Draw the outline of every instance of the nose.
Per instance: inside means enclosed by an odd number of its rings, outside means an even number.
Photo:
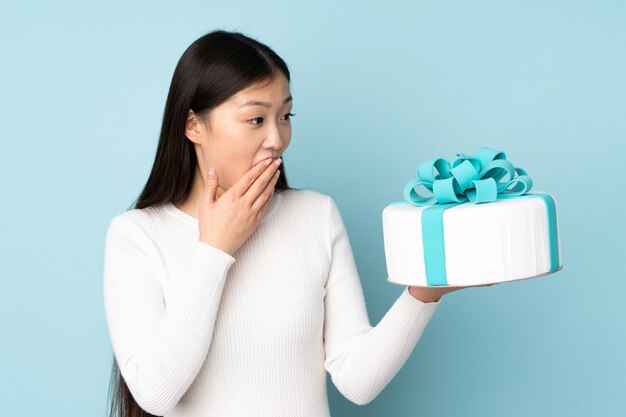
[[[280,156],[281,150],[283,148],[285,141],[283,137],[284,135],[288,135],[291,133],[284,131],[283,133],[277,126],[269,130],[268,134],[267,143],[268,147],[274,149],[274,157],[276,158]]]

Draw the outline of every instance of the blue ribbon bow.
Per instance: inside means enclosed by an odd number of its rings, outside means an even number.
[[[451,165],[445,158],[439,158],[420,164],[418,168],[418,178],[409,180],[403,190],[403,196],[407,202],[420,206],[449,203],[461,203],[469,200],[473,204],[492,202],[503,195],[516,196],[524,194],[532,188],[533,182],[524,169],[513,166],[512,162],[507,161],[505,153],[487,147],[483,147],[473,156],[457,153]],[[414,189],[420,185],[429,189],[435,196],[428,198],[421,197]],[[499,181],[507,175],[509,179],[505,182]],[[438,175],[434,175],[434,168],[438,171]],[[512,189],[508,190],[511,185],[515,185]]]
[[[419,206],[431,206],[421,212],[422,236],[427,285],[432,286],[448,286],[446,271],[443,220],[443,212],[449,208],[469,201],[474,204],[496,201],[498,199],[521,198],[541,198],[547,207],[550,266],[550,273],[559,270],[561,264],[559,255],[556,210],[554,199],[547,193],[526,193],[532,188],[533,182],[524,169],[517,167],[507,160],[504,152],[483,146],[474,156],[458,153],[451,164],[445,159],[439,158],[420,164],[418,168],[418,178],[409,180],[403,188],[404,201],[390,204],[413,204]],[[433,193],[433,197],[422,197],[414,189],[419,186],[424,186]],[[508,175],[508,180],[500,181]],[[435,168],[439,173],[434,173]]]

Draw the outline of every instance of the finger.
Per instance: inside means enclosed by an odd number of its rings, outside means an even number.
[[[258,177],[241,198],[246,199],[250,206],[259,196],[266,188],[268,184],[273,179],[273,175],[275,175],[282,160],[280,158],[273,161],[271,165]]]
[[[264,214],[272,199],[270,198],[265,201],[265,202],[257,213],[257,217],[256,215],[257,220],[261,218]]]
[[[261,194],[255,201],[252,206],[252,210],[258,210],[258,217],[262,216],[270,202],[273,197],[274,189],[280,175],[280,170],[276,170],[274,177],[270,181],[267,186]]]
[[[235,185],[231,188],[237,197],[240,197],[245,194],[255,181],[261,173],[265,170],[270,168],[272,160],[270,157],[259,162],[255,165],[235,183]]]
[[[209,167],[205,181],[205,187],[204,189],[205,197],[210,203],[215,202],[218,185],[218,178],[217,171],[213,167]]]

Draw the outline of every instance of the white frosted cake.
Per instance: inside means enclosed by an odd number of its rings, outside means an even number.
[[[502,151],[484,147],[474,156],[459,153],[451,163],[441,157],[419,164],[418,177],[407,182],[403,191],[405,201],[394,202],[384,208],[382,216],[385,253],[389,282],[408,286],[471,286],[504,282],[536,277],[556,272],[562,268],[557,221],[556,201],[550,194],[539,192],[529,193],[533,181],[522,168],[513,166]],[[418,186],[423,186],[433,193],[433,197],[426,197],[415,192]]]

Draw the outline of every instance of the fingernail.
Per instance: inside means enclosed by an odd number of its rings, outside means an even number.
[[[265,160],[265,164],[266,166],[270,164],[272,160],[271,158],[268,158]]]
[[[215,169],[212,167],[210,167],[208,171],[208,175],[211,177],[215,176]]]

